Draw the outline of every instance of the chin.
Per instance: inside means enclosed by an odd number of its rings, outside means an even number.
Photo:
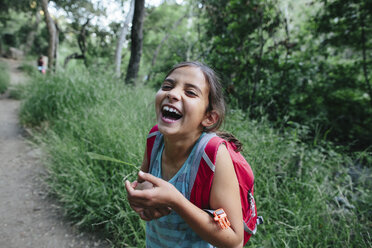
[[[160,132],[164,135],[168,135],[175,134],[178,130],[175,126],[171,126],[163,123],[162,122],[158,122],[158,128]]]

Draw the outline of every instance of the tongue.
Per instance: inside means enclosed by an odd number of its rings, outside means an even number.
[[[182,116],[179,115],[173,112],[167,112],[163,114],[164,118],[171,120],[177,120],[181,118]]]
[[[178,120],[178,119],[171,117],[168,116],[164,118],[169,120],[174,121]]]

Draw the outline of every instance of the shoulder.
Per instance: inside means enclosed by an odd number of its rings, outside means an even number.
[[[241,210],[239,190],[239,185],[232,160],[229,151],[224,143],[219,146],[216,158],[215,169],[211,190],[210,205],[213,209],[222,208],[227,211],[230,215],[233,213],[235,217],[240,218],[236,205]]]
[[[158,129],[158,125],[154,125],[151,129],[150,128],[149,135],[153,133],[155,133],[159,131]]]
[[[232,160],[229,152],[227,148],[226,143],[222,142],[219,146],[217,151],[215,165],[216,166],[215,173],[221,172],[225,172],[230,171],[234,172],[234,169]]]

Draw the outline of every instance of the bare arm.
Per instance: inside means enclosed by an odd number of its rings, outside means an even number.
[[[205,240],[215,246],[222,247],[242,247],[243,241],[243,233],[242,214],[238,183],[232,162],[228,152],[225,146],[220,146],[217,156],[215,173],[212,185],[210,200],[210,204],[213,209],[223,208],[226,212],[231,224],[229,229],[223,229],[215,222],[211,216],[185,198],[173,185],[161,179],[146,173],[139,173],[139,177],[154,184],[154,189],[139,191],[131,188],[129,182],[126,185],[130,201],[136,204],[142,204],[149,207],[156,207],[165,206],[170,207],[180,215],[191,228]]]

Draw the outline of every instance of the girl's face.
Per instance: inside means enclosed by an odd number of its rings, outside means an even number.
[[[200,135],[204,126],[208,126],[212,124],[210,114],[206,113],[209,102],[208,98],[209,94],[209,86],[205,79],[203,72],[198,67],[186,66],[174,70],[171,74],[167,76],[156,95],[155,105],[158,124],[159,129],[165,136],[178,134],[196,136]]]

